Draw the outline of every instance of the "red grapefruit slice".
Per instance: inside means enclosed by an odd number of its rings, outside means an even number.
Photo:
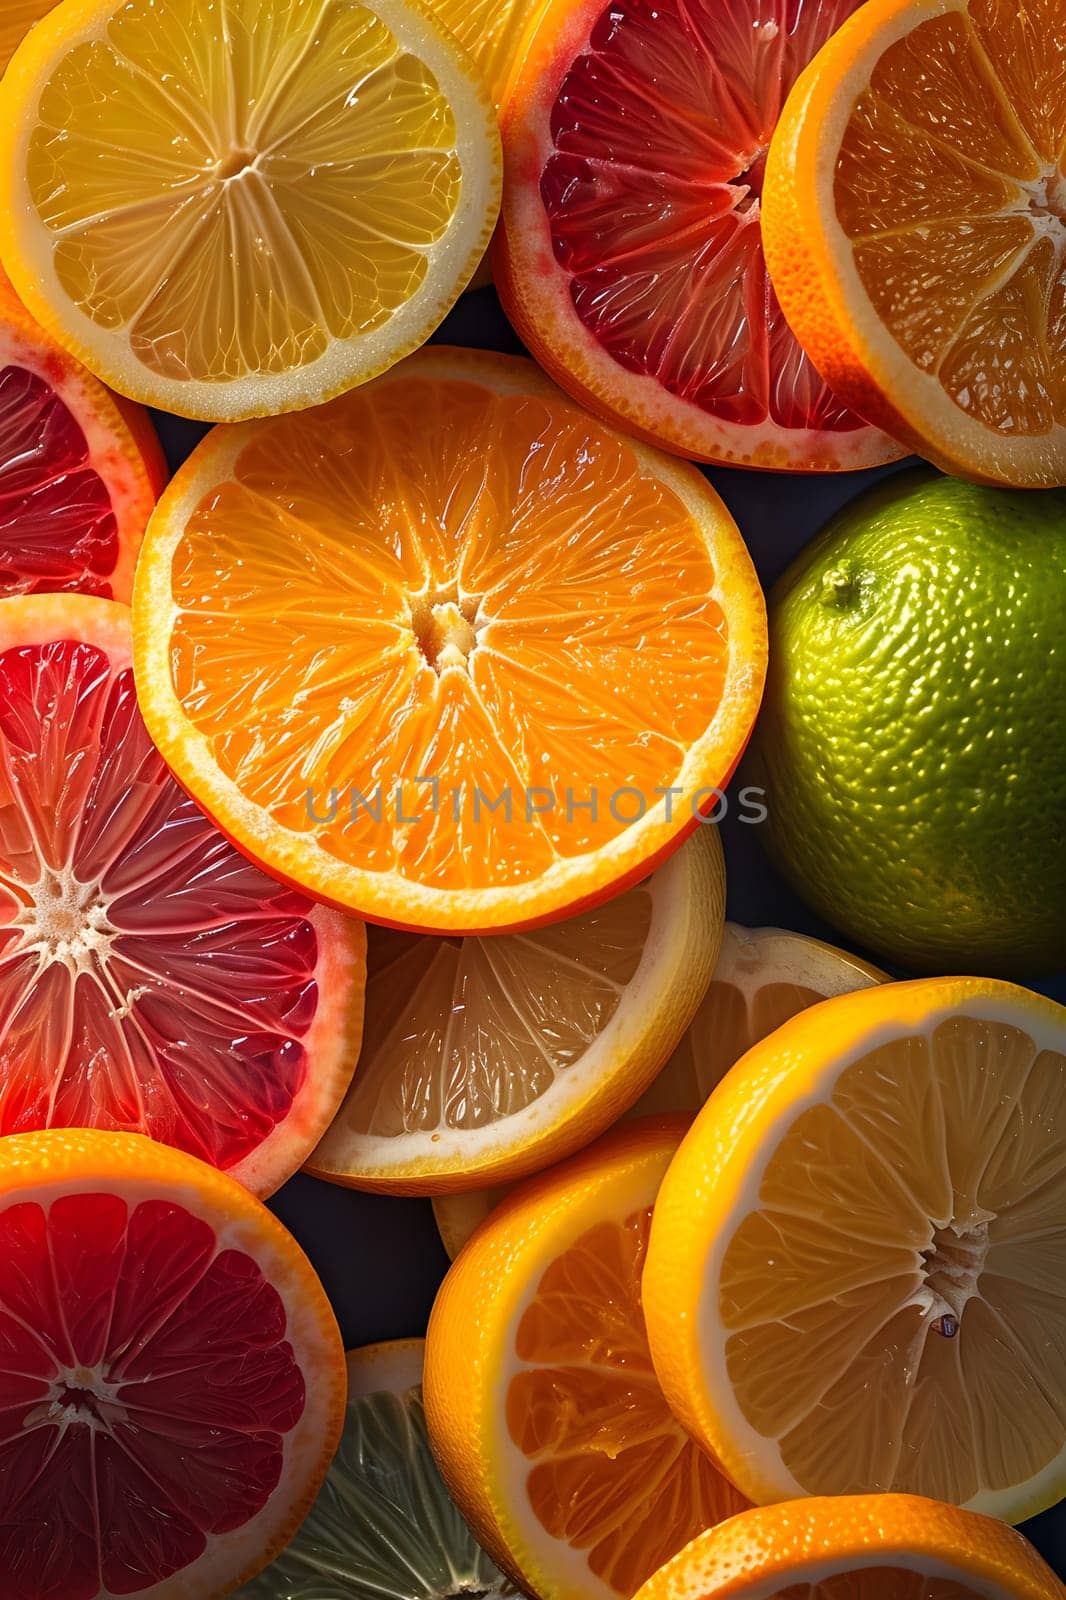
[[[363,926],[280,885],[240,855],[178,786],[147,736],[134,693],[128,608],[86,596],[55,595],[0,599],[0,1135],[53,1126],[90,1126],[148,1134],[223,1168],[261,1195],[269,1193],[296,1170],[324,1132],[348,1088],[359,1045],[365,966]]]
[[[285,1545],[314,1500],[344,1426],[345,1381],[344,1349],[328,1301],[308,1261],[280,1223],[237,1183],[185,1155],[132,1135],[60,1129],[0,1141],[0,1592],[6,1600],[107,1600],[119,1596],[151,1596],[151,1600],[210,1600],[257,1572]]]
[[[807,61],[861,0],[551,0],[504,114],[505,192],[495,276],[505,308],[532,352],[562,386],[601,414],[662,446],[693,458],[784,470],[827,471],[868,467],[903,454],[894,442],[844,407],[829,391],[789,331],[767,276],[761,242],[760,197],[765,153],[789,88]]]
[[[0,596],[44,592],[79,591],[128,602],[140,540],[166,475],[163,457],[146,411],[130,402],[120,401],[55,343],[24,310],[5,278],[0,277]]]

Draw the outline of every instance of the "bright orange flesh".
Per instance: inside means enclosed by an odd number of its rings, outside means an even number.
[[[661,850],[691,828],[696,788],[723,782],[745,740],[763,672],[762,603],[748,557],[725,511],[701,478],[636,448],[568,404],[527,365],[492,356],[430,352],[324,410],[209,439],[181,473],[154,518],[136,600],[139,687],[152,732],[179,773],[238,842],[302,885],[386,921],[431,926],[404,912],[412,887],[437,896],[442,920],[478,917],[486,927],[533,921],[543,910],[530,890],[560,884],[550,903],[561,910],[613,880],[646,866],[643,849]],[[667,823],[662,792],[681,787]],[[478,901],[494,890],[499,908]]]
[[[31,26],[51,9],[56,0],[5,0],[0,18],[0,74],[4,69],[14,51]]]

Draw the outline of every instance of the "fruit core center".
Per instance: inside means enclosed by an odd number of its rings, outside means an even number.
[[[760,147],[749,164],[733,181],[733,187],[746,189],[747,193],[738,201],[737,210],[742,211],[750,209],[761,200],[765,178],[767,147]]]
[[[936,1331],[948,1337],[955,1336],[966,1304],[978,1291],[978,1283],[988,1249],[990,1218],[980,1217],[934,1229],[930,1244],[922,1251],[924,1290],[922,1298]]]
[[[96,1429],[108,1428],[109,1421],[118,1420],[126,1414],[118,1399],[118,1386],[110,1382],[103,1367],[88,1368],[80,1366],[73,1369],[64,1369],[51,1384],[47,1398],[26,1420],[26,1426],[37,1425],[42,1422],[60,1422],[67,1426],[79,1424]]]
[[[218,158],[215,175],[218,180],[227,181],[242,177],[245,173],[252,169],[258,157],[258,151],[247,146],[237,146]]]
[[[1027,184],[1027,209],[1033,218],[1046,219],[1060,227],[1066,222],[1066,175],[1056,168],[1032,184]]]
[[[26,945],[39,948],[51,960],[64,961],[78,970],[107,955],[113,932],[108,916],[108,908],[97,884],[82,884],[68,871],[58,873],[45,869],[30,890],[32,898],[12,921],[22,929]]]
[[[457,585],[446,590],[412,597],[410,602],[411,624],[419,648],[426,661],[439,674],[450,668],[469,670],[469,660],[477,646],[479,626],[479,601],[473,597],[460,597]]]

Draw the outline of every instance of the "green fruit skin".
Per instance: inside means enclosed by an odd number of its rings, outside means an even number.
[[[907,970],[1033,976],[1066,967],[1066,491],[1020,492],[984,488],[921,471],[896,475],[847,507],[785,572],[770,596],[770,673],[742,781],[764,787],[769,818],[760,831],[773,859],[812,908],[866,948]]]

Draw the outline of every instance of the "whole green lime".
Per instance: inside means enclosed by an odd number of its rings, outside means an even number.
[[[923,471],[901,473],[849,505],[787,570],[770,596],[770,678],[745,770],[745,782],[763,786],[768,816],[762,831],[772,856],[810,906],[854,940],[905,968],[965,974],[1024,974],[1066,968],[1066,491],[1024,493],[983,488]]]

